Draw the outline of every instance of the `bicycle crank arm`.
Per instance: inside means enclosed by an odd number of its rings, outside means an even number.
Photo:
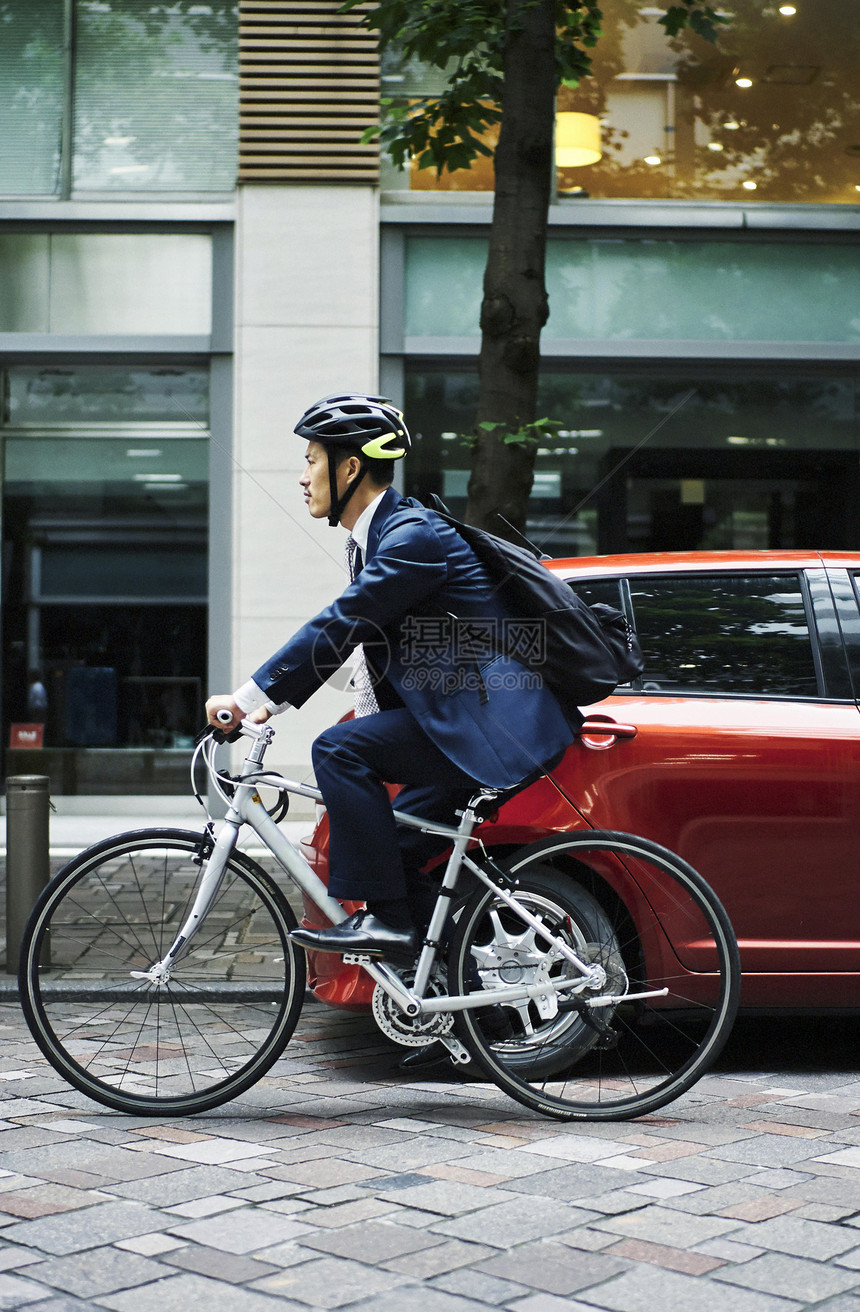
[[[471,1058],[469,1052],[457,1038],[450,1034],[439,1036],[438,1040],[448,1049],[451,1062],[455,1064],[464,1065],[470,1062]]]

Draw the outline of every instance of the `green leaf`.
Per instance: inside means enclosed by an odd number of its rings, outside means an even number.
[[[670,5],[665,13],[658,21],[664,28],[669,37],[675,37],[687,26],[704,38],[712,42],[717,38],[717,26],[730,22],[730,18],[702,0],[684,0],[683,4]]]
[[[410,161],[422,168],[435,168],[438,174],[470,168],[477,157],[491,157],[494,149],[483,139],[489,128],[501,122],[506,31],[516,7],[502,0],[378,0],[364,11],[364,0],[343,0],[338,12],[349,13],[362,5],[361,24],[377,34],[380,50],[395,50],[399,57],[446,70],[446,86],[437,97],[423,97],[412,102],[390,99],[382,100],[383,115],[379,129],[365,131],[362,141],[377,139],[400,169]],[[596,0],[557,0],[556,85],[579,86],[591,71],[591,53],[602,33],[602,12]],[[660,21],[670,38],[686,27],[713,41],[717,25],[728,20],[704,0],[682,0],[668,6]]]

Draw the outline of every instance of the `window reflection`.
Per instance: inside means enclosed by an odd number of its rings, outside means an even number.
[[[631,594],[638,636],[645,656],[644,691],[659,693],[691,692],[814,697],[818,692],[810,635],[799,581],[796,576],[736,575],[715,575],[666,578],[631,578]]]
[[[230,0],[170,0],[170,4],[153,4],[148,0],[74,0],[73,44],[65,47],[63,0],[0,0],[0,195],[55,195],[66,189],[65,172],[80,192],[207,192],[232,190],[236,176],[238,6]],[[73,160],[62,159],[65,86],[73,86],[73,110],[68,139],[72,140]]]
[[[84,191],[126,190],[185,191],[231,190],[235,180],[238,74],[236,65],[237,7],[222,0],[201,5],[187,0],[172,0],[171,5],[153,5],[146,0],[79,0],[77,11],[77,42],[75,78],[74,188]]]
[[[600,116],[603,158],[593,166],[558,171],[559,193],[567,197],[738,200],[749,202],[857,203],[860,192],[860,100],[856,72],[860,58],[860,33],[854,0],[807,0],[788,13],[766,0],[735,0],[715,45],[687,32],[670,42],[657,20],[664,7],[646,7],[638,0],[604,0],[603,33],[594,52],[593,74],[574,89],[561,89],[558,108]],[[437,190],[492,190],[492,171],[483,163],[471,173],[446,174],[437,180],[432,170],[386,173],[385,186]],[[403,65],[390,55],[383,67],[383,93],[405,96],[433,93],[438,87],[440,74]]]
[[[749,375],[656,371],[651,374],[576,374],[556,362],[545,362],[540,381],[538,412],[562,424],[552,441],[538,450],[528,519],[529,535],[553,556],[578,556],[609,552],[694,549],[851,548],[856,536],[860,402],[857,380],[838,376],[793,376],[774,370]],[[467,364],[415,362],[406,366],[405,409],[421,438],[405,472],[408,493],[421,497],[436,492],[459,514],[465,512],[470,462],[469,434],[475,421],[478,387],[476,371]]]

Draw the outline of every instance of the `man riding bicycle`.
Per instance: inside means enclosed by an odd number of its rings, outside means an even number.
[[[310,515],[347,528],[350,582],[341,595],[306,624],[235,693],[209,698],[206,715],[218,728],[235,727],[244,715],[259,723],[290,706],[300,706],[355,652],[356,716],[326,729],[313,744],[312,760],[330,822],[329,893],[340,901],[364,901],[367,909],[328,929],[294,931],[292,938],[304,947],[322,951],[402,958],[414,954],[416,925],[421,919],[419,870],[439,851],[439,839],[397,827],[385,783],[404,786],[397,798],[397,810],[447,822],[481,785],[501,790],[520,786],[552,767],[572,740],[576,727],[535,671],[500,653],[494,638],[509,620],[484,567],[450,523],[392,487],[395,463],[410,451],[411,440],[401,412],[386,398],[357,394],[324,397],[303,415],[294,431],[307,440],[306,467],[300,480]],[[228,710],[231,726],[216,717]]]

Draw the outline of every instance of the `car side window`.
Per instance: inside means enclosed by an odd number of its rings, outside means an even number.
[[[591,605],[599,603],[608,604],[619,609],[623,609],[620,580],[616,579],[596,579],[594,580],[568,580],[569,586],[584,603]]]
[[[683,575],[672,577],[631,577],[630,588],[638,635],[646,659],[642,687],[644,692],[790,696],[816,697],[819,691],[808,620],[800,579],[796,574]]]
[[[860,703],[860,616],[857,611],[860,607],[860,572],[854,572],[852,578],[854,607],[849,607],[844,605],[840,606],[840,620],[848,656],[853,698]]]

